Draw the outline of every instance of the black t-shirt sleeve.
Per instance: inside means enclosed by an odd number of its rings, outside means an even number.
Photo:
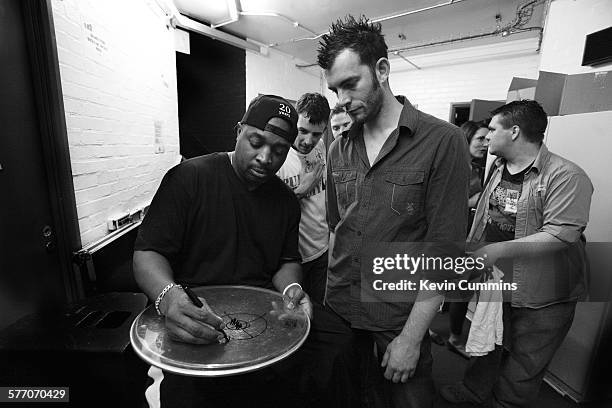
[[[188,166],[181,164],[168,171],[164,177],[154,197],[147,213],[139,229],[135,244],[135,250],[149,250],[157,252],[171,260],[181,252],[187,226],[189,225],[188,217],[193,196],[190,188],[193,184],[193,175]]]
[[[301,262],[301,258],[298,247],[299,232],[299,228],[301,213],[299,203],[296,198],[293,196],[288,198],[290,202],[289,215],[289,221],[287,225],[286,239],[281,253],[280,262],[281,264],[287,262]]]

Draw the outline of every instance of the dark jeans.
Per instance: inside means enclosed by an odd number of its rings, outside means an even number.
[[[547,367],[570,328],[573,320],[576,302],[569,302],[548,306],[540,309],[514,308],[505,302],[503,310],[504,330],[504,347],[499,347],[485,356],[472,358],[464,376],[464,384],[483,404],[498,407],[525,407],[536,399]]]
[[[363,399],[359,373],[363,371],[355,341],[354,333],[348,322],[341,318],[330,308],[317,303],[313,303],[313,317],[310,335],[302,347],[296,354],[292,365],[293,373],[285,373],[284,377],[295,378],[299,384],[299,388],[295,395],[308,407],[361,407]],[[295,403],[291,402],[290,406],[295,407]],[[373,355],[373,349],[370,349],[370,355]]]
[[[311,301],[322,304],[325,294],[327,277],[328,257],[328,250],[316,259],[302,264],[303,286],[304,291],[309,295]]]
[[[406,383],[394,384],[383,377],[384,369],[379,365],[388,345],[400,331],[385,331],[377,332],[353,329],[348,322],[339,316],[329,307],[315,305],[314,319],[310,337],[300,352],[304,366],[302,376],[310,377],[302,384],[307,384],[311,395],[318,389],[325,402],[317,404],[311,403],[311,407],[357,407],[365,405],[369,407],[403,407],[412,408],[431,407],[435,392],[431,374],[432,370],[431,342],[427,333],[421,344],[419,359],[414,376]],[[374,355],[375,347],[378,360]]]
[[[431,353],[431,342],[427,331],[421,344],[419,360],[414,375],[405,383],[394,383],[384,378],[384,369],[380,364],[388,345],[401,331],[372,332],[358,331],[357,338],[361,356],[364,360],[361,365],[363,370],[362,387],[365,393],[365,400],[368,408],[373,407],[379,408],[384,407],[429,408],[433,407],[433,398],[435,391],[432,374],[433,359]],[[371,364],[371,358],[374,342],[378,358]]]
[[[449,306],[449,317],[450,329],[450,333],[458,336],[462,334],[463,325],[465,320],[466,313],[468,308],[468,302],[460,302],[451,302]]]

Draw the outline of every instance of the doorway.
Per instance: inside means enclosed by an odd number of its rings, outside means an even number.
[[[451,103],[449,119],[449,122],[459,127],[464,123],[469,120],[470,114],[470,102],[463,102],[461,103]]]
[[[476,122],[486,120],[490,118],[490,112],[505,104],[505,101],[473,99],[469,102],[451,103],[450,109],[449,122],[459,127],[468,120]]]
[[[76,212],[69,158],[56,50],[54,40],[49,1],[35,1],[6,0],[0,3],[0,38],[11,39],[0,43],[0,76],[2,80],[0,99],[0,122],[3,126],[0,141],[0,307],[0,330],[28,313],[49,311],[63,303],[73,300],[75,287],[72,280],[70,254],[72,249],[80,245],[76,223]]]
[[[176,52],[177,84],[179,124],[180,153],[185,159],[214,152],[230,151],[234,149],[236,138],[235,127],[245,111],[246,87],[246,51],[199,34],[189,33],[190,43],[190,54]]]

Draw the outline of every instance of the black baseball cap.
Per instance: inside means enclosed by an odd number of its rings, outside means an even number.
[[[247,124],[255,127],[261,130],[268,131],[277,135],[288,141],[292,145],[297,136],[297,128],[298,114],[295,108],[286,100],[280,96],[272,95],[259,95],[251,101],[241,121],[242,124]],[[273,116],[285,120],[289,125],[290,129],[287,131],[273,125],[267,123]]]

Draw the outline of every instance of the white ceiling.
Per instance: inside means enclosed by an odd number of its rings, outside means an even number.
[[[382,21],[383,31],[390,51],[400,50],[403,57],[494,43],[510,42],[518,39],[537,38],[541,32],[535,29],[525,30],[531,27],[542,27],[546,1],[539,0],[384,0],[235,0],[239,13],[237,21],[228,23],[230,19],[227,2],[222,0],[173,0],[181,13],[208,25],[222,24],[220,30],[262,44],[289,54],[306,64],[316,63],[317,36],[327,31],[331,22],[348,14],[357,16],[363,14],[373,20],[413,12],[403,16]],[[524,5],[520,26],[511,27],[519,16],[518,8]],[[509,35],[500,35],[504,29],[509,29]],[[467,37],[479,37],[469,40],[458,40]],[[488,36],[489,32],[498,34]],[[442,43],[435,46],[429,44]]]

